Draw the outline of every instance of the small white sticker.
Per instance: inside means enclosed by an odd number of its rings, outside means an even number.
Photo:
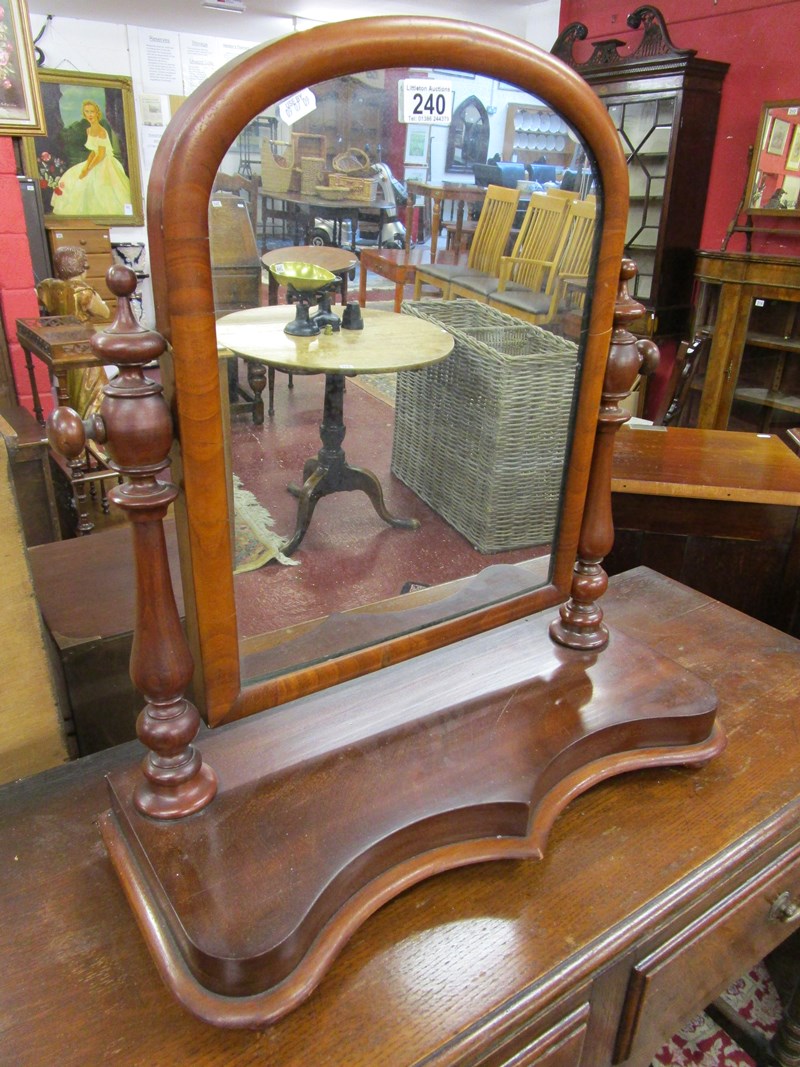
[[[281,119],[289,126],[315,110],[317,105],[314,93],[309,89],[304,89],[281,103],[278,108]]]

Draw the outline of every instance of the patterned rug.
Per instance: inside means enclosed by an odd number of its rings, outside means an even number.
[[[285,540],[273,531],[274,521],[269,512],[252,493],[244,489],[238,476],[233,474],[234,513],[235,517],[235,558],[234,575],[260,568],[273,559],[284,565],[295,566],[299,565],[299,560],[295,560],[283,555],[280,549]]]
[[[735,1043],[704,1011],[684,1026],[657,1054],[649,1067],[756,1067],[756,1062]],[[764,964],[760,963],[731,985],[722,997],[745,1021],[769,1037],[775,1033],[782,1011],[779,995]]]

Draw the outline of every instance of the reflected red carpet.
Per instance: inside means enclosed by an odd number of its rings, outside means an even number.
[[[544,554],[549,546],[484,556],[390,473],[393,408],[350,380],[347,384],[344,409],[347,429],[344,446],[350,464],[371,468],[379,476],[390,513],[419,519],[421,526],[416,532],[389,527],[377,515],[363,492],[337,493],[319,501],[307,534],[294,556],[301,564],[293,568],[269,562],[264,568],[235,577],[240,636],[250,636],[400,594],[406,583],[434,585],[477,572],[494,563],[512,563]],[[285,486],[300,479],[304,460],[319,451],[324,378],[318,375],[295,377],[295,388],[288,390],[286,374],[277,373],[274,418],[266,417],[263,427],[255,427],[247,414],[236,415],[231,431],[234,472],[274,517],[276,531],[287,537],[294,531],[297,503]]]

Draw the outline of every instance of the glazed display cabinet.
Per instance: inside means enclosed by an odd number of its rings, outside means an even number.
[[[685,338],[689,327],[694,259],[699,246],[723,83],[729,64],[698,58],[695,51],[679,49],[672,44],[660,12],[646,4],[628,16],[628,26],[643,30],[643,38],[631,52],[621,52],[625,42],[614,39],[593,42],[593,52],[584,63],[573,55],[574,44],[588,37],[587,26],[575,22],[565,28],[551,51],[574,68],[601,97],[615,123],[628,162],[630,203],[625,252],[639,266],[633,294],[648,308],[649,332],[664,337]]]
[[[690,415],[690,424],[705,428],[777,433],[800,424],[800,263],[793,258],[737,253],[701,252],[696,263],[697,297],[693,332],[711,334],[706,361],[697,367],[693,384],[695,416]]]

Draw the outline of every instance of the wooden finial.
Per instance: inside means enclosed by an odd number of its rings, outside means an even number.
[[[183,631],[172,588],[163,524],[170,503],[178,496],[176,486],[159,480],[157,475],[169,466],[169,453],[173,439],[172,420],[161,385],[145,376],[143,367],[162,354],[167,345],[161,336],[138,325],[130,307],[130,298],[136,287],[136,275],[126,267],[114,266],[107,272],[107,284],[118,300],[114,322],[90,339],[93,351],[104,363],[118,365],[120,375],[105,387],[99,415],[83,422],[73,409],[59,406],[48,422],[49,443],[67,457],[81,453],[89,436],[105,444],[110,466],[127,480],[109,491],[109,499],[122,509],[132,524],[136,572],[136,614],[130,671],[133,682],[148,700],[137,721],[137,735],[149,751],[143,763],[144,780],[135,788],[134,803],[141,813],[160,819],[178,818],[202,809],[216,794],[216,777],[191,743],[200,727],[200,713],[183,694],[194,672],[191,654]]]
[[[550,625],[550,636],[558,643],[574,649],[600,650],[608,643],[609,636],[598,601],[608,586],[608,577],[600,564],[613,545],[614,533],[611,505],[611,472],[614,438],[620,426],[631,417],[619,404],[629,395],[638,373],[652,373],[658,361],[658,347],[648,339],[636,339],[627,326],[644,314],[645,308],[628,294],[628,283],[637,273],[633,260],[623,258],[608,360],[604,380],[594,449],[570,598],[560,609],[560,618]]]

